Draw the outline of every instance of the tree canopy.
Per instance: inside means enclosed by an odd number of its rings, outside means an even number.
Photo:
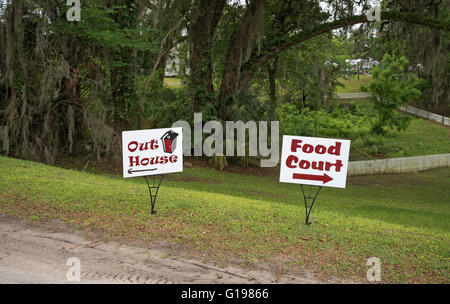
[[[30,159],[38,159],[52,163],[60,152],[93,152],[98,156],[120,152],[120,131],[135,128],[162,126],[200,111],[207,116],[225,120],[242,118],[243,108],[255,118],[265,114],[275,115],[279,79],[284,77],[294,90],[293,82],[282,75],[279,70],[287,64],[296,67],[296,73],[303,81],[295,85],[301,99],[315,98],[315,103],[328,107],[333,88],[337,85],[336,70],[327,61],[343,66],[339,51],[351,33],[353,39],[368,42],[358,51],[372,43],[387,51],[401,47],[389,45],[389,36],[415,41],[414,47],[406,44],[408,59],[421,58],[425,66],[424,77],[429,80],[428,88],[432,103],[437,104],[448,98],[448,45],[450,24],[448,16],[448,4],[444,1],[382,1],[381,22],[370,22],[365,13],[369,7],[368,1],[333,0],[323,1],[314,0],[300,1],[251,0],[241,1],[213,0],[85,0],[81,2],[81,21],[71,23],[65,18],[68,7],[64,1],[38,0],[2,0],[0,14],[0,124],[8,130],[3,140],[8,142],[8,153]],[[163,86],[164,71],[175,49],[180,62],[180,75],[186,84],[185,88],[174,93]],[[264,85],[271,101],[264,105],[255,101],[251,90]],[[381,57],[376,48],[371,48],[372,57]],[[369,35],[375,28],[379,34],[374,40]],[[417,43],[424,36],[430,39]],[[407,31],[413,24],[415,32]],[[358,30],[353,27],[362,23]]]

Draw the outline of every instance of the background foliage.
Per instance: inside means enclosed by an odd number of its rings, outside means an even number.
[[[202,112],[204,120],[281,120],[283,132],[306,135],[351,137],[357,139],[367,136],[368,123],[374,124],[373,119],[355,112],[341,110],[335,99],[335,93],[342,79],[349,78],[347,59],[357,57],[382,59],[385,53],[392,54],[401,49],[409,63],[403,70],[397,69],[394,81],[412,73],[421,79],[419,97],[416,91],[401,97],[384,96],[375,100],[375,112],[379,114],[379,126],[372,129],[380,133],[388,131],[380,125],[400,126],[398,117],[393,114],[400,103],[415,102],[429,108],[440,109],[448,105],[448,46],[449,36],[448,3],[444,1],[383,1],[383,21],[369,23],[364,13],[369,7],[367,1],[334,0],[322,1],[313,0],[301,1],[250,0],[245,2],[221,0],[118,0],[82,1],[81,22],[68,22],[65,15],[68,9],[64,1],[38,0],[2,0],[0,14],[0,120],[3,146],[6,154],[53,163],[60,153],[93,153],[99,160],[104,156],[120,157],[120,132],[127,129],[167,127],[180,118],[191,122],[194,112]],[[174,90],[164,87],[164,70],[172,57],[178,58],[182,88]],[[376,81],[368,90],[377,92]],[[397,89],[387,94],[398,95]]]

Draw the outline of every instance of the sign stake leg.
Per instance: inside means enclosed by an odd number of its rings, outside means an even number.
[[[308,196],[306,193],[303,184],[300,184],[303,195],[305,207],[306,217],[305,221],[305,225],[310,225],[309,218],[314,204],[320,191],[322,188],[322,186],[318,186],[318,189],[314,195],[312,195],[312,188],[315,186],[309,185],[309,191]],[[310,200],[311,204],[308,204],[308,200]]]
[[[151,177],[152,181],[150,185],[147,175],[145,178],[148,188],[150,197],[151,207],[151,214],[155,214],[156,212],[154,209],[156,202],[157,196],[159,189],[160,186],[163,179],[164,175],[158,175],[160,176],[154,175]],[[155,191],[153,195],[152,190],[154,190]]]

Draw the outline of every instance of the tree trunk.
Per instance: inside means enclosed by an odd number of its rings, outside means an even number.
[[[325,113],[328,113],[331,100],[331,97],[328,91],[329,90],[330,82],[330,76],[328,71],[325,71],[324,82],[324,95],[325,101],[324,99],[325,104],[324,107]]]
[[[269,63],[268,66],[269,86],[270,104],[272,113],[275,109],[277,104],[276,91],[276,77],[278,65],[278,56],[274,58],[273,62]]]
[[[251,54],[252,44],[251,39],[257,25],[256,18],[262,6],[262,0],[255,0],[250,3],[245,12],[240,26],[234,34],[230,44],[225,69],[222,75],[221,86],[218,99],[219,103],[219,118],[227,119],[226,109],[231,104],[233,95],[238,92],[239,85],[241,81],[241,67],[249,58],[244,58],[244,54]]]
[[[201,0],[197,8],[195,21],[189,30],[189,37],[191,42],[190,59],[189,68],[190,66],[189,88],[193,104],[192,108],[194,112],[198,111],[205,105],[214,101],[213,73],[212,60],[212,43],[215,30],[222,15],[226,0]]]
[[[133,62],[134,61],[129,59],[133,57],[134,50],[129,47],[123,47],[114,52],[112,57],[114,61],[127,64],[112,69],[110,79],[111,83],[112,97],[115,108],[116,127],[120,130],[122,130],[130,126],[131,122],[136,120],[136,115],[139,119],[138,108],[138,97],[135,88],[135,78]],[[133,27],[136,25],[138,12],[137,6],[135,6],[132,0],[127,0],[123,10],[118,11],[114,17],[121,28]]]
[[[302,107],[303,109],[306,105],[306,99],[308,95],[309,92],[307,92],[304,90],[302,90]]]
[[[357,80],[359,81],[360,80],[360,76],[361,68],[360,63],[357,63]]]

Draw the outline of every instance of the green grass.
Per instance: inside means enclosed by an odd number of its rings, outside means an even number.
[[[404,131],[396,133],[395,136],[388,137],[385,144],[390,147],[390,151],[386,155],[387,158],[396,157],[412,156],[447,153],[450,153],[450,128],[444,126],[424,119],[414,118],[411,122],[408,128]]]
[[[342,78],[339,79],[339,83],[340,82],[345,86],[343,87],[338,87],[337,89],[337,93],[351,93],[362,92],[361,87],[361,85],[367,86],[370,82],[371,80],[371,76],[368,76],[360,75],[360,79],[358,81],[357,76],[353,76],[346,79]]]
[[[164,82],[168,87],[173,88],[180,88],[182,86],[181,81],[179,78],[164,78]]]
[[[390,130],[383,138],[383,144],[374,145],[373,149],[363,146],[361,142],[353,141],[352,144],[350,160],[360,160],[376,158],[390,158],[415,156],[450,153],[450,128],[446,126],[427,120],[411,116],[412,120],[406,130],[400,131]],[[354,100],[339,100],[340,103],[350,103],[358,107],[361,112],[370,115],[373,113],[371,102],[369,99],[358,99]],[[401,115],[409,115],[403,113]]]
[[[0,157],[0,213],[7,214],[35,221],[57,218],[91,230],[100,230],[113,236],[150,242],[161,238],[181,244],[194,255],[211,258],[219,264],[233,258],[249,265],[260,262],[295,270],[304,267],[314,270],[319,278],[334,276],[364,282],[367,270],[366,260],[374,256],[380,258],[382,265],[382,282],[449,282],[450,234],[450,201],[448,195],[450,168],[411,174],[391,175],[350,178],[346,189],[327,188],[322,191],[313,213],[316,222],[308,227],[304,225],[304,208],[298,185],[278,183],[276,177],[258,177],[217,171],[201,168],[185,168],[184,173],[167,175],[158,195],[157,214],[151,217],[146,186],[142,178],[124,179],[117,175],[89,173],[49,166],[32,162]]]

